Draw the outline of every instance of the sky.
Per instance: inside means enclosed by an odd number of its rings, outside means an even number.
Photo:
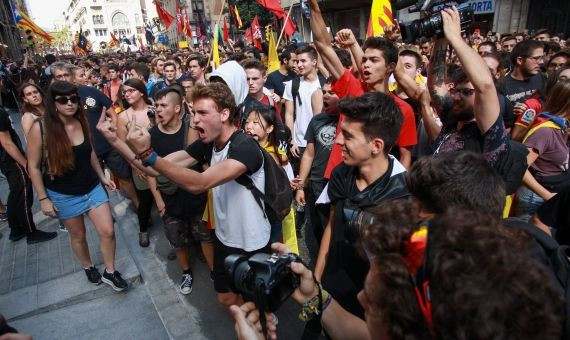
[[[62,13],[65,7],[69,2],[69,0],[27,0],[28,5],[31,19],[38,25],[43,28],[50,31],[53,27],[53,23],[58,17],[61,18],[62,17]]]

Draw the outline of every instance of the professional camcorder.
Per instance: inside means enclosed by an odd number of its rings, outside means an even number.
[[[474,20],[474,12],[470,5],[464,2],[468,0],[458,0],[454,1],[444,0],[420,0],[418,1],[404,1],[394,4],[394,9],[400,9],[413,4],[409,9],[410,12],[423,11],[432,14],[424,18],[405,23],[400,24],[400,28],[402,39],[405,43],[411,43],[422,37],[428,38],[435,37],[439,38],[443,37],[443,20],[440,12],[444,7],[448,7],[456,3],[460,4],[457,8],[459,12],[461,21],[461,27],[462,31],[468,30],[471,24]]]
[[[352,244],[356,243],[362,234],[365,228],[373,224],[377,221],[378,216],[372,213],[367,212],[356,207],[350,206],[345,206],[343,210],[345,222],[345,238],[348,242]]]
[[[289,265],[293,262],[301,262],[300,258],[296,255],[292,253],[288,254],[271,254],[257,253],[248,258],[242,255],[231,255],[226,257],[224,263],[225,268],[230,280],[230,284],[231,288],[234,292],[241,293],[245,300],[254,301],[259,308],[264,310],[273,312],[277,310],[281,305],[294,291],[299,285],[299,277],[291,271]]]

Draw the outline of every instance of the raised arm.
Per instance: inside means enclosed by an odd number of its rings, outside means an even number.
[[[441,13],[443,21],[444,34],[449,43],[454,49],[462,65],[467,76],[474,87],[475,91],[474,105],[473,108],[477,125],[482,133],[485,133],[498,119],[500,112],[500,108],[497,94],[492,75],[489,71],[487,66],[483,60],[474,49],[467,45],[461,36],[460,20],[459,11],[454,7],[444,9]]]
[[[313,38],[315,46],[322,58],[323,63],[332,77],[336,80],[340,78],[344,72],[344,68],[341,62],[333,48],[331,39],[327,30],[326,25],[321,12],[317,0],[309,0],[309,4],[311,11],[311,29],[313,33]]]

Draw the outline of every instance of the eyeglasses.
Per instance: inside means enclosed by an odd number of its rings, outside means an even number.
[[[68,104],[69,100],[72,104],[76,104],[80,101],[80,97],[76,95],[75,95],[67,97],[68,96],[64,96],[53,99],[56,100],[54,101],[62,105]]]
[[[135,92],[135,91],[139,91],[135,89],[126,89],[122,91],[123,96],[124,95],[129,94],[129,95]]]
[[[455,88],[452,88],[448,91],[453,95],[460,93],[462,96],[467,97],[468,97],[474,94],[475,90],[476,89],[470,88],[463,88],[459,89]]]

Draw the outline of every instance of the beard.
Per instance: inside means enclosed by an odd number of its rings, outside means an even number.
[[[457,112],[452,112],[450,118],[455,121],[457,122],[464,121],[469,121],[474,119],[474,113],[472,109],[467,109]]]

